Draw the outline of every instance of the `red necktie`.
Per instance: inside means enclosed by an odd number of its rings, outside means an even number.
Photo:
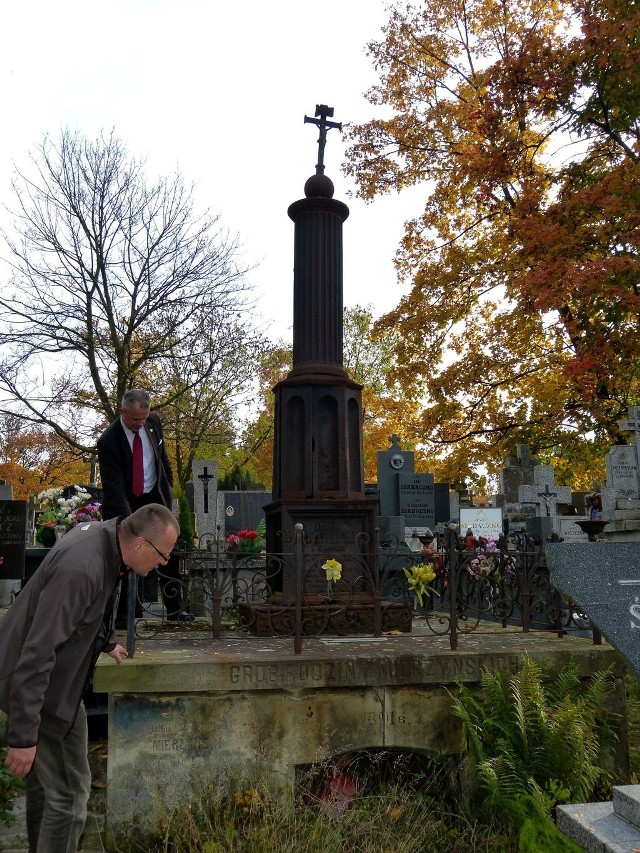
[[[133,441],[133,468],[132,491],[134,496],[138,497],[142,495],[144,491],[144,478],[143,455],[142,441],[140,435],[136,431]]]

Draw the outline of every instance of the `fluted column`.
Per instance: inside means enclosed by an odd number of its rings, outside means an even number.
[[[342,226],[350,212],[345,204],[332,198],[334,185],[325,175],[314,175],[305,184],[305,198],[293,203],[287,212],[295,224],[294,257],[293,369],[289,376],[301,374],[324,374],[334,376],[346,376],[343,366],[343,319]]]

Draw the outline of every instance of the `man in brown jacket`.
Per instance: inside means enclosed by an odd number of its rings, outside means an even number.
[[[0,708],[8,715],[8,750],[5,764],[14,775],[26,777],[27,825],[30,853],[74,853],[84,827],[91,780],[87,752],[87,721],[82,699],[83,689],[101,651],[110,655],[118,664],[128,655],[125,648],[116,643],[111,626],[119,580],[129,569],[142,577],[167,560],[178,536],[178,524],[170,510],[159,504],[148,504],[121,521],[116,519],[77,525],[54,546],[0,622]]]

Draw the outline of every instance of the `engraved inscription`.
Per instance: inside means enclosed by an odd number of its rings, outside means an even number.
[[[403,713],[398,713],[394,711],[388,712],[379,711],[381,712],[368,712],[363,715],[363,722],[369,726],[378,726],[382,721],[388,726],[412,726],[412,721]]]

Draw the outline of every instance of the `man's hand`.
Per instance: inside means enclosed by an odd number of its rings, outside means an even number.
[[[128,657],[128,653],[126,648],[119,644],[118,644],[110,651],[106,653],[113,658],[117,664],[121,664],[122,660]]]
[[[5,761],[5,766],[16,776],[23,778],[29,773],[33,764],[35,758],[37,747],[33,747],[23,748],[9,747]]]

